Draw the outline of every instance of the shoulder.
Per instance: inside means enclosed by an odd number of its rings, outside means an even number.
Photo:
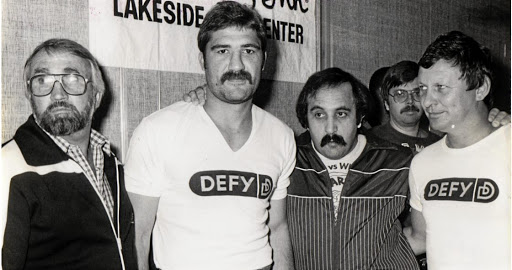
[[[412,166],[418,166],[427,161],[427,162],[438,157],[442,148],[442,144],[444,144],[444,137],[436,142],[430,145],[425,147],[422,151],[415,155],[412,162]]]
[[[291,128],[282,121],[270,113],[266,111],[255,105],[253,105],[253,109],[254,115],[258,122],[261,126],[258,128],[262,128],[266,132],[271,132],[272,134],[281,133],[284,135],[289,136],[293,139],[293,132]]]
[[[389,131],[388,130],[387,125],[385,124],[377,126],[376,126],[372,128],[367,131],[368,134],[372,134],[376,135],[381,133]]]
[[[397,145],[392,143],[388,141],[375,136],[369,135],[370,136],[365,136],[367,140],[367,145],[365,151],[366,155],[376,155],[373,157],[384,162],[383,165],[387,164],[390,166],[408,166],[413,156],[413,152],[408,148]]]
[[[180,118],[185,115],[198,111],[200,106],[185,102],[181,101],[172,104],[166,107],[156,111],[143,119],[147,122],[156,122],[154,123],[163,122],[167,122],[167,121]]]
[[[196,115],[202,107],[181,101],[180,101],[173,104],[154,112],[147,116],[142,119],[137,128],[138,129],[147,129],[152,130],[156,129],[161,130],[161,129],[168,130],[175,130],[184,122],[191,120],[192,115]]]

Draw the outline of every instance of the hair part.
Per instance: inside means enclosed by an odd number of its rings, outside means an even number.
[[[315,97],[318,91],[319,90],[326,87],[335,87],[345,83],[350,83],[356,104],[356,119],[359,124],[368,111],[369,91],[359,80],[349,73],[344,71],[339,68],[334,67],[332,68],[328,68],[315,73],[309,77],[300,94],[299,95],[296,106],[296,113],[299,121],[303,128],[308,128],[307,116],[308,106],[308,99]]]
[[[460,79],[464,79],[468,86],[468,91],[473,90],[482,86],[486,76],[492,81],[493,77],[491,68],[491,64],[489,50],[471,37],[459,31],[451,31],[437,37],[435,41],[430,44],[419,61],[419,66],[427,69],[442,59],[451,63],[454,67],[458,67],[461,73]],[[487,105],[492,106],[493,99],[490,91],[485,100]]]
[[[230,27],[236,27],[240,29],[250,29],[255,31],[257,36],[260,41],[261,48],[263,52],[266,52],[267,42],[266,33],[262,18],[255,9],[243,4],[233,1],[223,1],[217,3],[205,16],[202,24],[201,24],[197,39],[199,49],[204,55],[206,48],[206,46],[211,37],[211,33],[220,30]]]
[[[91,65],[92,77],[90,82],[92,82],[94,87],[94,93],[99,93],[103,95],[106,87],[103,78],[102,73],[97,60],[87,49],[78,43],[74,41],[67,39],[50,39],[45,41],[36,47],[30,56],[27,60],[24,67],[24,76],[25,80],[29,80],[31,78],[28,78],[30,69],[34,58],[42,51],[49,55],[56,54],[69,53],[84,59],[88,61]]]
[[[395,87],[407,84],[415,80],[418,76],[419,67],[417,63],[410,61],[404,60],[406,61],[401,61],[397,63],[390,67],[385,74],[382,82],[381,93],[384,100],[389,100],[389,90]]]

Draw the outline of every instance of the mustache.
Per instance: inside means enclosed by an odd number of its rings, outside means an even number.
[[[70,109],[74,111],[78,112],[78,110],[75,106],[64,101],[57,101],[49,105],[45,111],[46,114],[46,112],[50,112],[53,110],[57,108],[65,108]]]
[[[336,134],[331,134],[333,135],[327,134],[322,139],[320,145],[322,147],[326,145],[328,143],[333,142],[342,146],[346,146],[347,144],[343,137]]]
[[[408,105],[399,111],[401,112],[399,113],[403,113],[411,111],[414,112],[414,111],[419,112],[420,112],[419,108],[413,105]]]
[[[221,83],[223,83],[227,80],[241,80],[245,79],[246,80],[251,84],[253,84],[252,79],[252,77],[250,73],[244,70],[239,70],[241,71],[229,71],[223,74],[220,79],[221,81]]]

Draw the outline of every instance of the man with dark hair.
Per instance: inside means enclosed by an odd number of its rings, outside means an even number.
[[[97,60],[81,44],[65,39],[52,39],[41,43],[27,60],[24,71],[26,86],[25,95],[30,102],[34,114],[16,131],[14,138],[2,146],[2,191],[9,193],[2,196],[2,269],[137,269],[134,244],[133,210],[124,187],[122,167],[110,149],[110,143],[104,136],[91,128],[93,114],[99,106],[106,87]]]
[[[401,61],[389,68],[385,74],[381,88],[381,94],[383,98],[385,107],[389,114],[389,121],[370,130],[369,134],[382,138],[396,144],[409,148],[415,153],[417,153],[427,146],[439,140],[441,138],[433,133],[420,127],[420,121],[423,114],[423,110],[420,104],[419,91],[417,78],[419,66],[415,62],[409,61]]]
[[[388,122],[389,118],[384,106],[384,101],[381,94],[381,89],[384,77],[389,67],[385,66],[378,69],[373,73],[370,79],[368,87],[370,92],[371,99],[373,104],[369,106],[368,114],[366,117],[366,121],[370,124],[371,128]]]
[[[419,62],[420,67],[418,77],[419,81],[421,104],[433,128],[446,133],[440,141],[426,148],[413,159],[409,177],[412,213],[412,228],[406,228],[405,232],[416,254],[427,250],[429,269],[510,269],[510,173],[511,169],[510,150],[510,124],[496,129],[487,120],[488,105],[484,102],[490,94],[492,75],[486,50],[472,38],[460,32],[452,31],[438,37],[426,50]]]
[[[407,181],[408,167],[413,154],[406,149],[383,140],[358,134],[358,129],[367,109],[368,89],[350,74],[338,68],[329,68],[313,74],[308,80],[299,96],[296,108],[297,116],[302,126],[308,130],[297,139],[297,162],[288,191],[288,221],[295,261],[295,269],[417,269],[418,265],[403,233],[401,224],[398,217],[407,205],[408,189]]]
[[[259,83],[261,73],[266,57],[266,41],[261,17],[250,7],[231,1],[224,1],[216,4],[206,15],[198,35],[199,58],[205,72],[208,89],[204,106],[198,106],[188,103],[178,102],[147,117],[143,120],[132,136],[126,164],[127,189],[134,205],[136,225],[136,240],[140,269],[147,269],[151,233],[155,267],[168,269],[293,269],[288,227],[286,221],[286,191],[295,162],[295,148],[293,131],[278,119],[251,103]]]

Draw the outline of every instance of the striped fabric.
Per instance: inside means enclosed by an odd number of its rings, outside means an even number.
[[[380,143],[368,138],[368,143],[360,157],[355,161],[348,174],[341,196],[337,223],[334,218],[331,185],[328,174],[323,164],[310,145],[298,145],[297,166],[291,178],[291,184],[288,191],[287,211],[288,221],[295,261],[295,266],[297,270],[332,269],[417,269],[418,265],[403,232],[398,216],[403,212],[408,201],[408,188],[407,181],[408,167],[412,154],[395,146]]]
[[[90,148],[92,149],[93,161],[95,168],[94,173],[86,158],[78,146],[70,144],[64,139],[58,136],[53,136],[41,128],[56,144],[59,148],[78,164],[83,169],[84,173],[91,184],[98,192],[101,195],[100,198],[107,208],[110,218],[113,218],[113,214],[114,202],[112,192],[104,171],[104,158],[103,153],[111,153],[110,148],[110,144],[106,137],[95,130],[91,129]]]

